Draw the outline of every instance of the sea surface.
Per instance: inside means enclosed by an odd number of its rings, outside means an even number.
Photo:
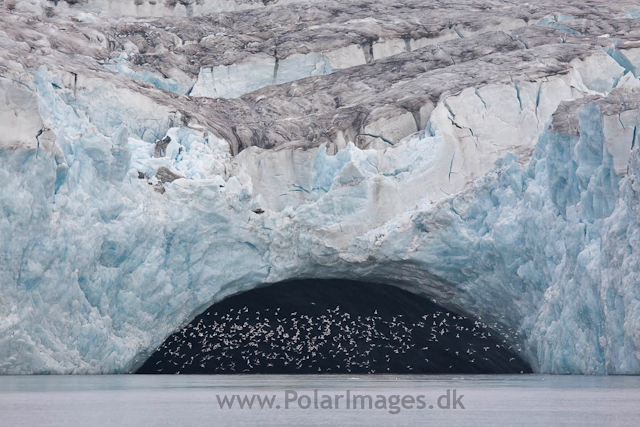
[[[503,426],[640,426],[640,377],[549,376],[533,375],[424,375],[418,376],[272,375],[191,376],[183,375],[124,375],[120,376],[44,376],[0,377],[0,426],[63,426],[68,427],[137,426],[298,426]],[[244,407],[240,408],[238,398]]]

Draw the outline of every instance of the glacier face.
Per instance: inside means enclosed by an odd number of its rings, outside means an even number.
[[[25,11],[2,15],[0,102],[0,373],[109,373],[134,371],[165,338],[215,301],[262,284],[297,278],[337,278],[389,283],[432,298],[436,303],[519,331],[526,359],[538,373],[640,374],[640,289],[637,284],[638,207],[640,84],[635,73],[640,65],[640,47],[625,15],[630,9],[620,2],[619,17],[595,24],[575,26],[579,11],[537,10],[541,24],[505,32],[489,25],[464,38],[447,41],[345,69],[274,86],[257,76],[239,82],[254,92],[229,100],[180,97],[161,84],[145,85],[156,77],[134,75],[134,68],[104,69],[111,39],[103,31],[110,21],[78,24],[66,32],[55,30],[69,24],[60,17],[33,30],[34,17]],[[576,34],[546,25],[556,22],[577,27]],[[85,34],[87,39],[71,47],[69,34]],[[621,28],[619,40],[611,40],[614,28]],[[224,90],[236,90],[230,80]]]

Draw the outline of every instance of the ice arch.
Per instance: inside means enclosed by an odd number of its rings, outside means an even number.
[[[332,156],[320,149],[246,150],[246,154],[233,159],[226,144],[200,128],[175,126],[177,112],[164,111],[159,122],[157,108],[142,101],[135,108],[124,109],[108,88],[96,86],[77,93],[58,92],[43,69],[36,71],[35,92],[23,84],[1,79],[16,107],[2,112],[21,120],[6,122],[23,130],[15,144],[0,150],[1,253],[0,364],[1,373],[101,373],[130,372],[175,330],[216,301],[263,284],[298,278],[351,279],[396,285],[436,300],[443,307],[475,315],[519,332],[526,359],[537,373],[640,373],[640,314],[637,282],[638,226],[638,111],[637,90],[616,90],[607,97],[591,96],[563,104],[543,132],[526,166],[513,155],[504,155],[472,182],[460,181],[455,156],[444,159],[442,132],[432,127],[388,150],[362,150],[351,143]],[[280,165],[289,185],[281,186],[252,178],[247,170],[257,163]],[[154,157],[155,141],[172,138],[165,148],[174,172],[162,167],[167,160]],[[422,195],[440,190],[432,182],[457,184],[456,192],[436,199]],[[287,191],[287,206],[275,207],[274,191]],[[443,103],[435,110],[446,118],[447,110]],[[435,179],[425,182],[425,170]]]

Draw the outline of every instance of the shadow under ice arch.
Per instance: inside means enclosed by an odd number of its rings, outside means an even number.
[[[519,333],[463,316],[447,310],[425,298],[389,285],[341,280],[301,280],[277,283],[234,295],[214,304],[166,340],[136,372],[144,374],[232,374],[236,373],[291,374],[343,373],[350,374],[390,373],[395,374],[477,373],[486,374],[528,373],[532,370],[520,356],[522,349],[516,343]]]

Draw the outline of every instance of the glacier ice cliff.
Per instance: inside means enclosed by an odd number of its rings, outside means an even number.
[[[167,19],[159,4],[143,6],[125,1],[72,3],[5,0],[0,20],[0,374],[133,372],[169,335],[216,301],[263,284],[303,278],[338,278],[391,284],[432,299],[441,305],[518,331],[517,343],[536,373],[640,374],[640,158],[640,26],[632,1],[543,3],[462,2],[458,5],[378,2],[361,0],[274,5],[206,1],[193,3],[193,16],[225,9],[223,14]],[[97,13],[105,2],[112,6],[109,13]]]

